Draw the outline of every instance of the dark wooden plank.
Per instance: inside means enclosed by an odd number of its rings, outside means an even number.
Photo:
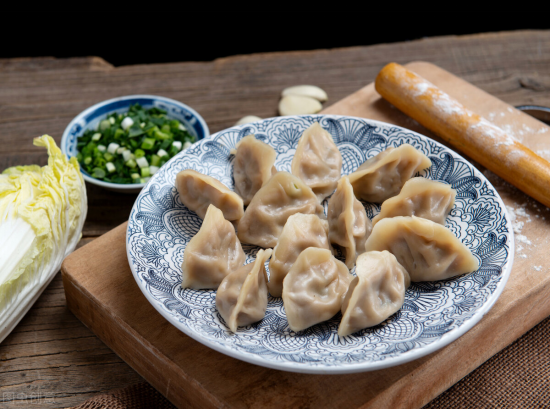
[[[433,62],[511,104],[549,104],[549,31],[524,31],[457,37],[430,38],[411,42],[352,48],[303,52],[261,54],[226,58],[207,63],[182,63],[114,68],[103,60],[93,57],[70,59],[22,59],[0,60],[0,170],[8,166],[33,163],[46,164],[46,155],[32,145],[32,137],[49,132],[58,142],[65,127],[74,116],[92,104],[116,96],[140,93],[158,94],[177,99],[193,106],[205,117],[212,132],[227,128],[243,115],[252,114],[267,117],[275,115],[280,92],[285,86],[307,83],[319,85],[329,93],[328,106],[372,81],[381,67],[392,60],[401,63],[417,60]],[[75,351],[71,359],[82,364],[61,371],[59,367],[6,373],[7,381],[15,380],[24,373],[35,377],[1,393],[2,407],[66,407],[75,405],[95,393],[126,385],[142,379],[114,354],[99,364],[84,364],[88,351],[79,351],[80,339],[69,337],[87,329],[63,306],[60,280],[56,277],[44,295],[6,341],[0,345],[0,377],[3,377],[3,358],[5,353],[22,346],[21,357],[43,343],[55,343],[56,338],[62,338],[67,352]],[[97,236],[126,220],[135,196],[116,195],[88,186],[90,208],[84,232],[84,237]],[[12,338],[22,341],[37,337],[40,343],[9,343]],[[29,333],[29,339],[20,339],[18,333]],[[32,401],[40,393],[39,404]]]

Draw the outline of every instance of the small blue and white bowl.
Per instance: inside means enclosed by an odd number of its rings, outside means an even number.
[[[69,124],[64,131],[61,142],[61,151],[69,157],[76,156],[78,152],[77,147],[78,138],[88,129],[96,129],[101,120],[105,119],[107,115],[114,112],[119,113],[127,112],[131,105],[139,104],[145,108],[157,107],[166,111],[169,118],[179,120],[198,141],[209,136],[209,129],[203,118],[192,108],[178,101],[163,97],[151,95],[132,95],[106,100],[88,108],[76,116]],[[120,184],[107,182],[94,178],[81,168],[84,179],[88,182],[113,191],[131,193],[139,192],[147,183],[131,184]]]

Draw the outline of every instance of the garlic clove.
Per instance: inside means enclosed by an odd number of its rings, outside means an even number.
[[[279,103],[279,114],[282,116],[292,115],[309,114],[313,114],[321,111],[322,107],[321,103],[318,100],[308,97],[292,95],[289,95],[282,98]]]
[[[294,95],[313,98],[321,102],[327,101],[328,97],[326,92],[322,89],[316,86],[310,85],[300,85],[286,88],[282,91],[282,97],[290,95]]]
[[[252,115],[249,115],[242,118],[234,124],[236,125],[240,125],[255,122],[263,120],[260,117]]]

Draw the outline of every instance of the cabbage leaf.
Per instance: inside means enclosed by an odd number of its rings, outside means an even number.
[[[29,304],[47,284],[59,269],[65,256],[74,250],[80,238],[87,210],[87,200],[85,184],[76,158],[67,159],[50,136],[44,135],[34,139],[34,145],[46,148],[49,156],[47,166],[41,167],[35,165],[10,167],[0,174],[0,253],[0,342],[6,336],[29,308]]]

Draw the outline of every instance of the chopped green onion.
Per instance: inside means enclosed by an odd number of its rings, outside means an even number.
[[[161,159],[159,156],[154,154],[151,158],[151,165],[155,166],[159,166]]]
[[[183,149],[186,149],[190,147],[191,145],[192,147],[192,143],[188,141],[186,141],[183,146]]]
[[[99,125],[99,129],[100,131],[104,131],[108,129],[111,125],[110,121],[106,119],[107,120],[102,120]]]
[[[119,144],[113,142],[111,143],[110,143],[107,149],[108,153],[112,154],[116,154],[115,153],[120,146],[119,145]]]
[[[144,157],[139,157],[141,158],[137,158],[136,162],[137,164],[140,168],[144,168],[149,167],[149,165],[147,159]]]
[[[157,130],[154,134],[157,139],[163,140],[167,140],[172,138],[172,135],[168,133],[167,133]]]
[[[130,159],[134,159],[131,157],[135,156],[131,153],[131,151],[127,149],[124,149],[126,150],[122,152],[122,154],[124,161],[129,161]]]
[[[127,183],[147,182],[153,174],[172,157],[195,141],[195,137],[191,135],[180,121],[168,117],[166,111],[155,107],[146,109],[137,104],[129,107],[126,113],[110,113],[99,123],[96,129],[88,129],[77,139],[77,153],[76,158],[81,165],[82,169],[94,177],[105,181],[122,184]]]
[[[126,117],[121,123],[121,127],[125,130],[126,130],[131,127],[134,123],[134,122],[131,117]]]
[[[104,178],[106,174],[104,170],[96,167],[97,168],[94,168],[92,173],[92,177],[99,179],[100,179]]]
[[[121,137],[125,134],[124,130],[120,129],[122,128],[117,128],[117,130],[115,132],[114,137],[115,139],[119,139]]]
[[[151,138],[145,138],[142,143],[141,146],[141,148],[145,150],[149,150],[152,149],[155,143],[155,140]]]
[[[145,178],[146,177],[150,176],[150,171],[149,167],[145,167],[141,168],[141,176]]]

